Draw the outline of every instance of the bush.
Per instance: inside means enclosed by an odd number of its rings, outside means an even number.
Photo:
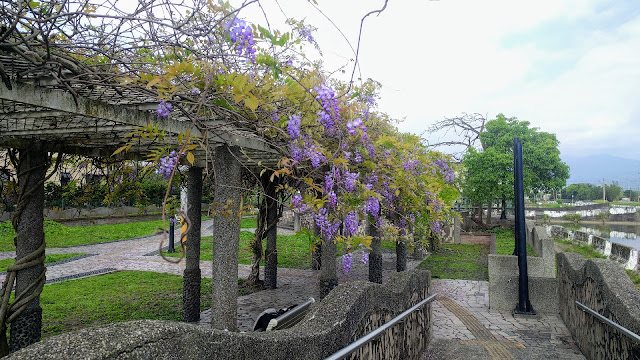
[[[565,219],[571,221],[575,223],[578,223],[581,218],[580,214],[574,213],[576,214],[566,214],[562,217]]]

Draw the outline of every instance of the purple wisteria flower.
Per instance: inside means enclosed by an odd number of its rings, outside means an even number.
[[[331,174],[327,174],[326,176],[325,174],[325,191],[328,192],[332,191],[334,187],[335,183],[332,175]]]
[[[290,115],[287,127],[289,135],[292,139],[298,139],[300,136],[300,129],[301,119],[299,115]]]
[[[328,241],[333,239],[334,234],[336,233],[340,225],[339,221],[330,222],[328,216],[328,212],[327,208],[321,208],[317,214],[314,217],[316,224],[320,229],[324,239]]]
[[[279,116],[277,111],[274,111],[271,115],[271,120],[274,122],[278,122],[279,120]]]
[[[433,234],[436,234],[440,232],[441,228],[441,223],[438,221],[433,221],[429,223]]]
[[[345,235],[348,236],[354,235],[356,233],[358,226],[358,215],[357,211],[352,211],[348,213],[347,214],[344,221]]]
[[[328,203],[330,208],[334,208],[334,210],[337,206],[337,196],[335,192],[331,191],[328,194]]]
[[[307,207],[304,203],[301,194],[297,193],[293,196],[291,201],[295,209],[301,212],[302,212],[306,211]]]
[[[168,118],[171,110],[172,108],[172,104],[164,101],[165,100],[161,100],[159,104],[158,103],[157,114],[158,118]]]
[[[370,197],[366,200],[365,205],[365,211],[371,215],[375,218],[378,218],[380,211],[380,207],[379,200],[375,197]]]
[[[301,38],[311,43],[315,43],[315,39],[313,37],[311,33],[311,29],[307,27],[302,27],[304,28],[300,29],[299,34]]]
[[[176,151],[171,151],[169,155],[164,157],[160,157],[160,163],[158,166],[158,170],[165,180],[170,179],[171,173],[175,167],[178,159]]]
[[[247,25],[245,21],[236,18],[234,21],[223,25],[223,28],[228,31],[232,43],[236,44],[236,50],[239,55],[245,54],[251,61],[251,62],[255,64],[255,53],[256,51],[253,47],[255,44],[254,38],[251,27]]]
[[[335,97],[334,91],[330,88],[323,85],[321,87],[317,87],[314,89],[317,93],[316,99],[321,103],[322,109],[317,113],[318,117],[318,121],[325,129],[328,134],[333,135],[335,131],[334,127],[336,123],[339,123],[341,119],[339,113],[340,109],[338,106],[338,101]]]
[[[344,187],[346,191],[351,192],[355,190],[357,180],[360,174],[358,173],[351,173],[345,170],[344,175]]]
[[[355,135],[356,133],[356,129],[363,125],[361,118],[356,118],[355,120],[347,122],[347,128],[349,132],[351,135]]]
[[[291,58],[289,58],[286,63],[287,66],[292,66],[293,64],[293,59]]]
[[[201,92],[199,88],[195,87],[194,87],[191,92],[192,95],[199,95]]]
[[[343,271],[344,273],[348,273],[350,270],[351,269],[353,256],[352,253],[347,253],[342,256],[343,264]]]
[[[367,263],[369,259],[369,253],[364,251],[363,250],[361,261],[363,264],[367,264]]]
[[[170,226],[175,226],[177,223],[177,221],[173,215],[171,215],[169,220]]]

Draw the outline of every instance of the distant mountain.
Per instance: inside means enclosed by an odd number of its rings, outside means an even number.
[[[591,155],[593,156],[580,157],[561,156],[562,160],[570,166],[570,177],[566,185],[577,183],[602,184],[603,177],[607,185],[615,181],[624,189],[629,189],[638,190],[640,187],[640,160],[634,160],[606,155]]]

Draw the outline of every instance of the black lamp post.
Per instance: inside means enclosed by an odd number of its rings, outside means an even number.
[[[531,305],[529,297],[528,275],[527,268],[526,245],[526,231],[524,211],[524,197],[523,174],[522,149],[522,144],[519,138],[514,138],[514,182],[515,204],[516,255],[518,256],[519,278],[518,288],[519,296],[519,301],[515,308],[515,313],[520,314],[534,315],[535,313]]]

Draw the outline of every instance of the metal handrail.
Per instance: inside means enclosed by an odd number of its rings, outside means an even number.
[[[437,294],[437,293],[431,295],[417,304],[405,311],[382,326],[376,329],[365,336],[359,339],[325,359],[326,360],[337,360],[341,359],[357,350],[359,348],[378,337],[386,330],[400,321],[414,311],[426,304],[434,300]]]
[[[600,314],[581,303],[575,300],[576,305],[583,311],[587,312],[595,317],[599,320],[615,328],[627,336],[639,343],[640,343],[640,336],[637,334],[618,324]]]

